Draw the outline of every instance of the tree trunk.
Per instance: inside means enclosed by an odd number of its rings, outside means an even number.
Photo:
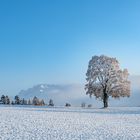
[[[108,106],[108,101],[109,95],[108,97],[107,93],[104,93],[103,104],[104,102],[104,108],[107,108]]]

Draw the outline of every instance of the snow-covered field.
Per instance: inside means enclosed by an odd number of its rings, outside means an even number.
[[[91,109],[69,108],[47,108],[21,107],[8,107],[0,106],[0,140],[140,140],[140,108],[124,108],[126,107],[120,108],[96,109]]]

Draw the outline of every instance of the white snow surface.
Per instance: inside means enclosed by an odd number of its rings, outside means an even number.
[[[103,109],[97,109],[93,108],[89,109],[85,108],[86,109],[70,107],[72,108],[57,107],[53,108],[43,107],[36,107],[30,106],[32,107],[8,106],[0,106],[0,140],[140,140],[140,107],[123,107]]]

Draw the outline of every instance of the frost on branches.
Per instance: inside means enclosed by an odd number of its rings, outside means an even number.
[[[128,97],[130,96],[130,81],[128,81],[128,78],[129,74],[127,70],[128,69],[121,70],[119,64],[119,62],[115,59],[117,58],[112,58],[103,55],[99,56],[94,56],[89,62],[88,69],[86,74],[87,78],[86,77],[87,83],[85,88],[87,92],[85,93],[90,95],[90,97],[93,95],[97,98],[101,99],[103,101],[104,105],[104,107],[108,107],[108,100],[109,96],[112,96],[113,98]]]

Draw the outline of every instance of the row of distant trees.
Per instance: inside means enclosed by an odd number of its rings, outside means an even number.
[[[8,105],[12,104],[10,105],[32,105],[41,106],[46,105],[43,99],[40,99],[36,97],[36,96],[32,99],[27,100],[23,98],[21,99],[17,94],[14,99],[15,100],[10,100],[10,98],[6,95],[7,96],[3,95],[2,95],[0,99],[0,104]],[[51,99],[50,98],[48,106],[49,105],[50,106],[54,106],[53,100]]]
[[[54,106],[54,103],[52,99],[50,99],[48,104],[45,103],[43,99],[40,99],[36,97],[36,96],[32,99],[27,100],[23,98],[20,98],[17,94],[14,98],[14,100],[10,100],[10,98],[6,95],[7,96],[3,95],[2,95],[0,99],[0,104],[8,105],[12,104],[10,105],[29,105],[42,106],[46,105],[50,106]],[[86,107],[86,105],[87,104],[83,102],[82,104],[81,102],[81,107],[84,107],[82,108]],[[71,104],[70,103],[66,103],[65,106],[67,107],[71,107]],[[87,106],[87,107],[92,107],[92,105],[90,104],[88,105]]]

